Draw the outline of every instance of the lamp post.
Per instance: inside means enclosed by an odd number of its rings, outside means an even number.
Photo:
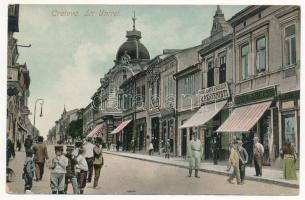
[[[33,128],[33,140],[35,137],[35,126],[36,112],[36,106],[39,101],[41,105],[41,110],[40,117],[44,116],[42,114],[42,106],[44,102],[44,100],[40,98],[38,98],[38,100],[37,98],[35,102],[34,113],[34,118],[33,123],[34,121]]]

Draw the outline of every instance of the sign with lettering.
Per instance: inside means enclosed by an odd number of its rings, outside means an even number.
[[[276,92],[275,87],[270,87],[272,88],[267,88],[263,90],[256,91],[249,93],[244,94],[236,96],[235,99],[235,103],[236,105],[245,104],[252,102],[253,102],[270,98],[274,98],[276,94]]]
[[[198,91],[198,94],[200,98],[200,101],[201,105],[204,104],[209,103],[226,99],[230,97],[230,92],[228,87],[228,83],[224,83],[217,85],[207,88],[203,89]]]

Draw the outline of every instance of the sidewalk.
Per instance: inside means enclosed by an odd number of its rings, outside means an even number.
[[[263,166],[263,176],[259,177],[255,176],[255,171],[254,167],[247,166],[246,171],[246,180],[250,180],[279,185],[288,187],[299,188],[299,180],[285,180],[283,177],[283,171],[278,169],[273,169],[267,166]],[[120,156],[152,162],[174,166],[188,169],[188,161],[183,158],[179,157],[172,157],[169,159],[165,159],[163,155],[162,156],[156,153],[152,156],[150,156],[141,152],[140,153],[122,152],[104,150],[103,152],[109,154]],[[215,165],[211,162],[203,161],[200,167],[200,171],[204,172],[217,174],[222,175],[228,175],[232,172],[226,172],[226,162],[221,162],[217,165]],[[299,171],[297,171],[297,175],[299,178]]]

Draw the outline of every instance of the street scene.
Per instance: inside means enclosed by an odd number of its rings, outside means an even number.
[[[8,10],[6,151],[6,193],[11,194],[42,194],[149,195],[260,195],[299,196],[300,180],[300,49],[301,25],[300,20],[301,6],[291,5],[100,5],[12,4],[7,6]]]

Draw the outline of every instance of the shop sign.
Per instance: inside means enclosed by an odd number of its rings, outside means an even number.
[[[282,102],[282,109],[289,109],[294,108],[294,101],[284,101],[286,102]]]
[[[223,83],[218,85],[203,89],[198,91],[198,94],[200,98],[200,101],[201,105],[205,104],[222,100],[226,99],[230,97],[230,92],[228,87],[228,83]]]
[[[273,88],[268,88],[266,89],[253,92],[236,96],[235,99],[235,105],[243,104],[247,104],[248,103],[257,101],[265,99],[272,98],[276,95],[276,92],[275,87],[271,87]]]

